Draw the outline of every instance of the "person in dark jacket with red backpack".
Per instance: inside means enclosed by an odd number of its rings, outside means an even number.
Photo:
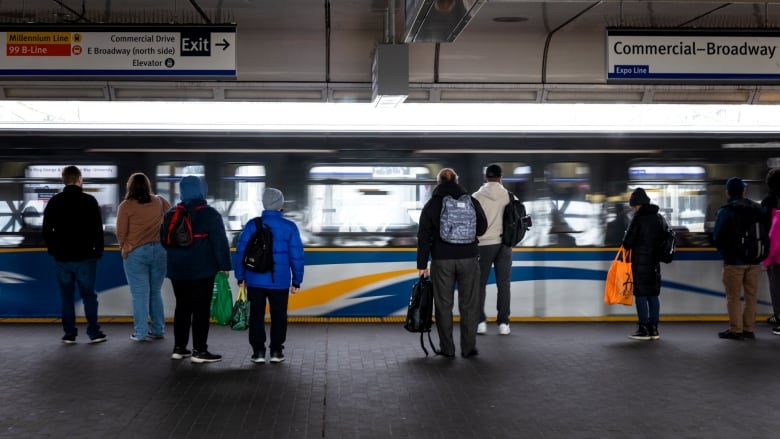
[[[174,348],[171,358],[177,360],[192,356],[192,363],[204,363],[221,361],[221,355],[209,353],[207,342],[209,332],[211,300],[217,272],[229,272],[231,268],[230,249],[222,217],[213,207],[207,205],[205,198],[207,191],[205,183],[198,176],[186,176],[180,182],[180,195],[190,217],[193,239],[191,245],[184,247],[176,247],[166,244],[165,227],[161,227],[161,240],[167,251],[167,275],[171,281],[176,299],[174,315]],[[190,327],[192,329],[193,351],[188,350]]]
[[[423,207],[420,218],[418,232],[417,266],[420,276],[431,277],[434,297],[436,325],[440,341],[440,354],[449,357],[455,357],[455,349],[453,337],[453,312],[455,284],[458,284],[458,305],[460,316],[460,338],[461,354],[464,358],[478,355],[476,344],[477,327],[480,319],[479,289],[480,285],[479,251],[476,236],[483,235],[487,229],[487,219],[479,202],[473,197],[469,195],[475,214],[475,223],[469,231],[473,236],[473,240],[467,243],[451,243],[443,240],[441,230],[441,217],[444,198],[449,195],[456,200],[469,193],[458,182],[458,176],[452,168],[443,168],[437,176],[437,185],[433,192],[432,197]],[[428,269],[429,256],[432,268]]]
[[[659,212],[659,206],[652,204],[644,189],[638,188],[630,195],[629,204],[634,213],[623,240],[623,247],[631,251],[632,273],[634,284],[634,297],[638,320],[638,330],[630,338],[640,340],[655,340],[660,338],[658,328],[660,309],[660,303],[659,299],[661,282],[660,263],[657,250],[659,242],[662,238],[665,225],[664,221]]]

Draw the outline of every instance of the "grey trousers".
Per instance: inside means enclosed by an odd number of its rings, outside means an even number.
[[[486,321],[485,305],[486,297],[486,289],[491,267],[494,269],[497,288],[497,324],[509,323],[511,294],[510,287],[511,282],[512,256],[512,249],[502,244],[491,245],[479,246],[480,284],[479,298],[480,322]]]
[[[462,354],[467,354],[476,349],[476,333],[479,320],[479,280],[480,276],[478,258],[459,259],[432,260],[430,274],[433,286],[436,326],[439,336],[441,353],[445,355],[455,355],[455,349],[453,335],[453,313],[455,285],[457,282],[458,294],[458,306],[460,317],[460,345]]]

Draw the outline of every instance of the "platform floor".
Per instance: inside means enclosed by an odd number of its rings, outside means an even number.
[[[83,334],[75,345],[60,344],[61,328],[52,324],[0,324],[0,363],[2,390],[0,409],[0,438],[410,438],[774,438],[780,431],[780,415],[777,408],[780,392],[780,340],[765,323],[758,326],[756,341],[723,340],[716,338],[724,323],[662,323],[660,341],[634,341],[627,338],[634,328],[628,323],[512,323],[512,335],[500,337],[492,324],[488,335],[478,337],[478,358],[424,357],[416,336],[393,324],[290,324],[283,364],[251,364],[247,334],[212,325],[209,350],[224,355],[224,361],[210,365],[171,360],[172,327],[165,340],[142,343],[130,342],[130,324],[103,324],[108,342],[90,346]]]

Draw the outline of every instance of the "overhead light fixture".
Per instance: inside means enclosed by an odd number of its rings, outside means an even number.
[[[376,47],[372,67],[372,90],[371,101],[374,106],[380,108],[393,108],[404,102],[408,96],[409,61],[408,46],[400,44],[381,44]]]

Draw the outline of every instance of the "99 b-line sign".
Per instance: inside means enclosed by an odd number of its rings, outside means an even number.
[[[607,82],[638,82],[743,83],[780,83],[780,31],[742,30],[684,30],[608,29],[606,38],[607,60]]]
[[[223,79],[236,77],[236,29],[235,25],[201,26],[119,26],[25,25],[25,26],[0,26],[0,41],[4,41],[5,47],[0,56],[0,77],[59,77],[66,76],[95,78],[100,77],[159,77],[214,78]]]

